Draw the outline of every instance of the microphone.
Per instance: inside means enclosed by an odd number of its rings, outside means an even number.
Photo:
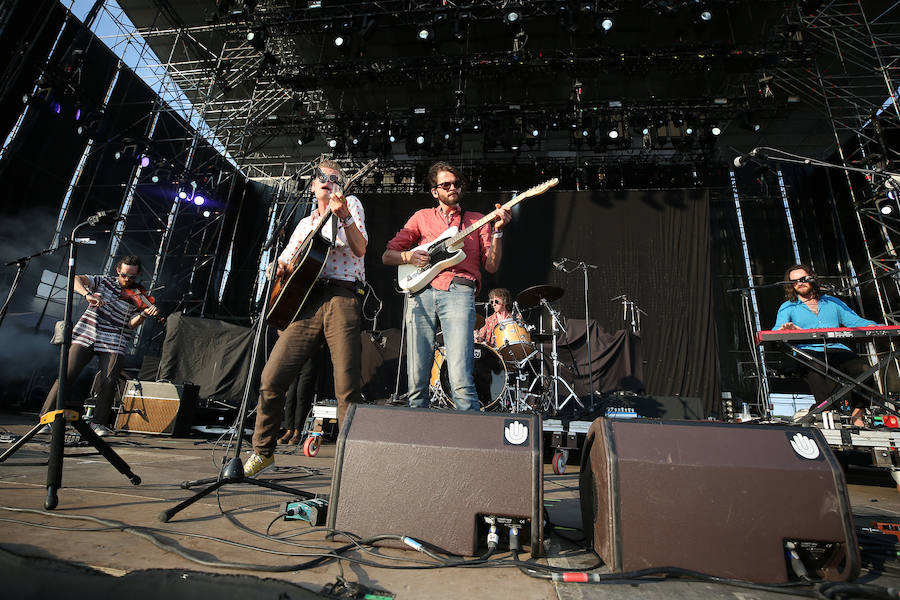
[[[118,209],[110,209],[108,210],[100,211],[89,217],[88,216],[87,222],[91,225],[97,225],[103,220],[109,217],[115,217],[118,213]],[[114,222],[122,218],[120,217],[112,219],[113,223]]]
[[[740,155],[733,160],[733,163],[736,168],[741,168],[752,162],[758,162],[758,160],[765,160],[767,157],[761,152],[755,148],[748,153]]]
[[[565,271],[564,267],[565,263],[569,260],[564,257],[557,261],[554,261],[552,264],[555,269],[559,271]]]

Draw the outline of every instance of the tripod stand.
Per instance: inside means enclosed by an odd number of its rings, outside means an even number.
[[[75,238],[77,231],[84,226],[96,226],[104,214],[98,213],[75,227],[72,231],[71,237],[65,242],[69,247],[63,339],[60,349],[56,410],[51,411],[42,416],[39,423],[0,456],[0,462],[4,461],[32,438],[45,424],[51,424],[51,442],[46,485],[47,493],[44,506],[47,510],[54,510],[58,504],[58,491],[61,487],[64,453],[64,442],[65,426],[67,422],[113,466],[130,480],[133,485],[139,485],[141,481],[140,477],[133,473],[126,462],[84,422],[77,411],[65,408],[69,396],[68,373],[68,355],[71,344],[72,332],[72,301],[77,253],[77,245],[93,243],[93,240]]]

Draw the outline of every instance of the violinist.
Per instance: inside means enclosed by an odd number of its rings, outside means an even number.
[[[149,302],[145,294],[134,293],[138,286],[136,280],[141,271],[141,263],[138,257],[131,255],[120,259],[116,266],[117,276],[99,276],[76,275],[73,282],[75,291],[87,301],[87,308],[73,328],[68,358],[67,381],[70,386],[96,354],[102,377],[99,395],[96,400],[92,427],[99,436],[112,434],[108,427],[112,404],[123,356],[136,328],[148,317],[158,317],[158,309]],[[41,411],[42,415],[56,408],[58,380],[52,387]],[[49,426],[40,431],[49,433]]]

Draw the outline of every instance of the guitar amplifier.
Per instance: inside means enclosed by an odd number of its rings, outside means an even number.
[[[115,423],[115,429],[133,432],[150,433],[179,436],[186,435],[191,427],[198,396],[199,386],[192,384],[178,384],[133,380],[128,380],[122,399],[122,405]]]

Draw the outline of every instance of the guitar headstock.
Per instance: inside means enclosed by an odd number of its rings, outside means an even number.
[[[559,178],[553,178],[529,189],[522,193],[521,195],[525,197],[542,194],[551,188],[556,186],[559,182]]]
[[[367,175],[374,167],[378,162],[377,158],[370,161],[364,165],[346,180],[343,187],[343,192],[345,196],[355,183]]]

